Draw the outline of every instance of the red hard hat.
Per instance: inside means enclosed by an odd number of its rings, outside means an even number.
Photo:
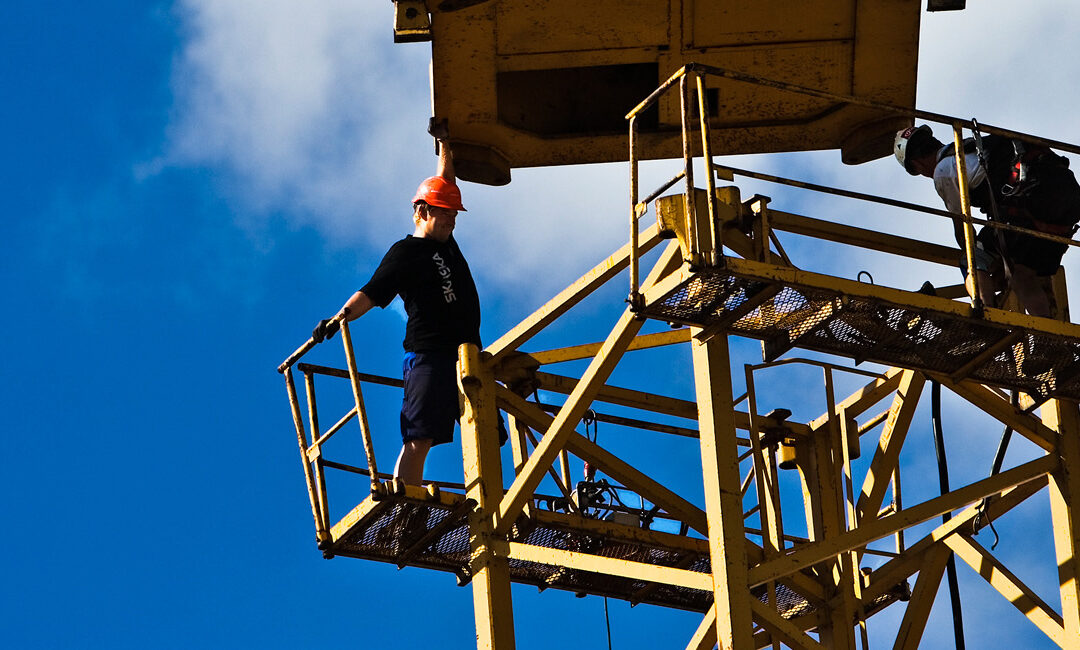
[[[461,196],[459,188],[455,184],[440,176],[433,176],[423,181],[418,188],[412,202],[416,203],[422,201],[430,205],[460,211],[466,211],[461,202]]]

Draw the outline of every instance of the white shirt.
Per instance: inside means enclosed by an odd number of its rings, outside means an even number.
[[[943,158],[939,161],[933,172],[933,178],[936,191],[943,200],[948,210],[958,213],[962,212],[960,198],[957,162],[954,154]],[[969,197],[972,190],[980,185],[986,178],[985,171],[979,161],[977,151],[965,154],[965,159],[968,181]]]

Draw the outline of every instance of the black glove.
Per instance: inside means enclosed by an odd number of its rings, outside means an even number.
[[[320,343],[325,340],[332,338],[339,328],[339,322],[331,319],[323,319],[318,322],[312,332],[312,338],[316,343]]]
[[[449,135],[448,121],[444,118],[438,120],[434,117],[429,118],[428,131],[429,134],[438,141],[448,139]]]

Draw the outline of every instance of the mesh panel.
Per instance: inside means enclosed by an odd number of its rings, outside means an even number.
[[[645,317],[703,327],[721,324],[730,332],[763,340],[766,359],[775,359],[795,347],[850,357],[857,362],[874,361],[888,365],[951,374],[969,366],[962,377],[1038,395],[1080,399],[1080,339],[1023,331],[1020,342],[982,360],[979,356],[1010,334],[1008,330],[981,320],[860,297],[846,296],[824,289],[783,286],[774,295],[743,314],[738,310],[771,285],[759,280],[730,275],[716,268],[698,273],[643,310]]]
[[[393,504],[357,522],[330,550],[331,554],[396,563],[400,561],[403,553],[433,529],[445,523],[442,531],[406,560],[407,565],[448,571],[467,576],[470,553],[467,516],[459,516],[456,521],[448,521],[455,506],[431,502],[419,502],[392,497]],[[585,594],[610,596],[634,603],[645,603],[705,613],[712,604],[712,592],[512,559],[508,563],[512,580],[542,588],[554,588]],[[563,525],[549,524],[523,518],[511,533],[510,540],[532,545],[705,573],[712,573],[708,553],[629,541]],[[784,618],[793,618],[812,612],[815,607],[799,594],[782,584],[777,584],[777,608]],[[765,587],[752,590],[753,595],[767,602]]]

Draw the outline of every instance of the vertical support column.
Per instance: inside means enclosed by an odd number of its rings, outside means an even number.
[[[479,347],[464,343],[459,349],[458,373],[460,390],[464,396],[464,407],[461,419],[462,447],[465,483],[468,497],[476,501],[477,507],[469,516],[473,600],[478,650],[512,650],[515,646],[510,580],[507,560],[496,557],[493,550],[493,518],[503,494],[501,462],[497,430],[497,412],[494,393],[494,378],[490,367],[481,360]]]
[[[1059,468],[1049,475],[1049,489],[1053,529],[1060,584],[1061,610],[1065,632],[1065,648],[1069,650],[1080,649],[1080,545],[1080,412],[1076,404],[1059,400],[1052,400],[1041,408],[1042,422],[1059,433],[1058,442]],[[1069,313],[1064,275],[1060,270],[1054,282],[1054,292],[1058,308],[1057,317],[1068,321]]]
[[[742,495],[739,480],[738,460],[727,336],[714,336],[703,343],[692,337],[692,353],[694,365],[706,510],[708,517],[709,543],[714,585],[717,640],[723,650],[746,650],[754,647],[748,576],[745,534],[742,515]]]
[[[809,441],[813,470],[804,481],[810,482],[805,488],[813,497],[814,511],[808,519],[812,524],[809,534],[812,540],[822,540],[841,534],[847,530],[841,479],[843,465],[841,428],[830,377],[826,372],[826,394],[828,409],[828,420]],[[831,562],[831,570],[821,572],[821,578],[827,594],[832,600],[827,622],[818,627],[821,643],[835,650],[854,650],[855,644],[853,618],[855,611],[853,583],[857,569],[848,557],[843,556]]]

